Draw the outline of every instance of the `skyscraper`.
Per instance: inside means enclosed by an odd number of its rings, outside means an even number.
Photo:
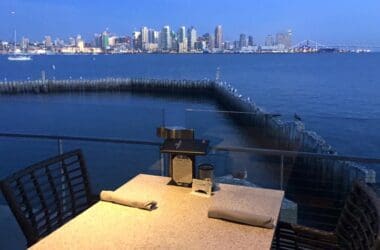
[[[101,47],[104,51],[105,50],[109,49],[109,33],[106,31],[104,31],[101,36]]]
[[[25,51],[26,50],[28,49],[29,45],[29,39],[24,37],[22,37],[21,44],[21,50]]]
[[[49,48],[48,49],[52,47],[52,41],[51,36],[45,36],[45,38],[44,42],[45,48]]]
[[[141,32],[137,31],[134,31],[132,34],[133,43],[132,41],[133,46],[133,49],[136,50],[140,50],[142,49],[141,42]]]
[[[160,36],[161,42],[161,50],[163,50],[167,51],[171,49],[172,42],[171,39],[171,34],[170,27],[168,26],[164,26],[161,32],[161,38]]]
[[[223,26],[220,25],[216,26],[215,31],[215,48],[218,49],[222,49],[223,47],[223,40],[222,27]]]
[[[254,46],[254,43],[253,36],[248,36],[248,46]]]
[[[141,31],[141,47],[144,51],[145,50],[148,48],[149,38],[149,32],[148,28],[144,26],[143,28],[142,26],[140,33]]]
[[[94,39],[93,43],[94,47],[101,48],[101,44],[102,44],[101,40],[101,36],[100,34],[96,34],[94,35]]]
[[[195,44],[197,40],[197,32],[195,28],[194,27],[190,27],[188,30],[188,50],[191,51],[195,49]]]
[[[183,26],[181,26],[178,31],[177,38],[178,36],[178,52],[181,53],[186,52],[188,47],[188,42],[186,34],[186,28]]]
[[[265,39],[265,44],[264,42],[265,46],[273,46],[274,44],[274,40],[272,35],[267,35]]]
[[[292,45],[292,39],[291,41],[292,35],[292,31],[290,30],[286,31],[288,32],[278,33],[276,35],[276,45],[283,45],[285,49],[290,49]]]
[[[240,49],[248,46],[248,43],[246,34],[240,34],[239,43],[239,45]]]
[[[148,34],[148,42],[152,44],[157,44],[158,42],[158,31],[156,31],[153,29],[149,29]]]
[[[181,26],[178,31],[178,41],[180,42],[184,42],[184,41],[186,38],[186,28],[183,26]]]

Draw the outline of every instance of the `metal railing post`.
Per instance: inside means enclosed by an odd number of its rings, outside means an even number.
[[[62,197],[64,197],[66,196],[65,185],[65,179],[63,167],[63,163],[61,161],[60,166],[60,173],[62,177],[61,178],[61,185]],[[63,154],[63,145],[61,137],[60,139],[59,137],[57,141],[58,145],[58,153],[59,155]],[[65,200],[63,200],[63,210],[66,210]]]
[[[160,153],[160,166],[161,176],[165,176],[165,163],[164,154]]]
[[[57,141],[58,143],[58,154],[63,154],[63,147],[62,140],[60,137]]]
[[[281,161],[280,172],[281,170],[280,177],[280,189],[282,190],[284,189],[283,185],[284,185],[283,181],[284,183],[284,155],[281,155]]]

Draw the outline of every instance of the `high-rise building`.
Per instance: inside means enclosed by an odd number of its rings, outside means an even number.
[[[148,28],[144,26],[143,28],[142,26],[140,33],[141,31],[141,47],[143,50],[147,50],[149,42],[149,32]]]
[[[181,53],[186,52],[188,48],[188,40],[186,34],[186,28],[183,26],[181,26],[178,31],[177,37],[178,39],[178,52]]]
[[[52,42],[51,36],[45,36],[44,41],[45,48],[46,48],[50,49],[52,46],[53,45]]]
[[[225,41],[224,44],[224,49],[227,50],[232,50],[233,48],[233,44],[231,42],[227,41]]]
[[[82,35],[77,35],[76,40],[76,47],[77,47],[81,50],[85,49],[84,48],[84,41],[81,36]]]
[[[213,50],[215,45],[213,37],[209,34],[211,33],[206,33],[199,37],[198,36],[197,42],[197,46],[194,47],[198,50]]]
[[[169,26],[164,26],[161,32],[161,38],[160,36],[161,43],[161,47],[160,45],[161,50],[168,51],[172,48],[172,38],[171,40],[172,35]]]
[[[188,34],[187,33],[188,41],[188,49],[189,51],[193,51],[195,48],[195,44],[197,41],[197,32],[195,28],[194,27],[190,27],[187,32]]]
[[[29,39],[24,37],[22,37],[21,44],[21,50],[25,51],[28,50],[29,44]]]
[[[99,48],[101,48],[101,35],[99,34],[95,34],[94,37],[93,46]]]
[[[75,46],[76,44],[75,38],[71,37],[69,37],[68,41],[69,39],[69,46]]]
[[[142,49],[141,40],[141,32],[137,31],[135,31],[132,33],[132,37],[133,41],[132,42],[134,51],[135,50],[140,50]]]
[[[158,44],[159,42],[159,41],[158,38],[159,40],[158,34],[159,36],[159,32],[154,30],[155,29],[149,29],[148,34],[148,42],[152,44]]]
[[[267,35],[265,39],[265,41],[264,45],[267,46],[274,46],[274,40],[272,35]]]
[[[108,40],[109,43],[108,43],[110,47],[114,47],[116,44],[116,39],[119,37],[115,36],[110,36]]]
[[[181,42],[185,42],[183,41],[187,38],[186,35],[186,30],[185,26],[181,26],[178,31],[178,41]]]
[[[240,49],[248,46],[248,42],[246,34],[240,34],[239,43],[239,45]]]
[[[152,43],[158,44],[160,40],[159,41],[160,37],[160,31],[154,31],[153,37],[153,41],[155,41]]]
[[[285,49],[290,49],[292,45],[292,31],[290,30],[286,31],[288,32],[278,33],[276,35],[276,45],[283,45]]]
[[[222,49],[223,47],[223,38],[222,27],[223,26],[220,25],[216,26],[215,31],[215,48],[218,49]]]
[[[248,46],[254,46],[254,43],[253,36],[248,36]]]
[[[108,31],[104,31],[101,35],[101,47],[104,51],[105,50],[109,49],[109,35]]]

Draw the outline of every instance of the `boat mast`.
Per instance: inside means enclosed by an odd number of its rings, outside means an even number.
[[[16,32],[16,28],[14,31],[14,53],[16,53],[16,43],[17,41],[16,34],[17,36]]]

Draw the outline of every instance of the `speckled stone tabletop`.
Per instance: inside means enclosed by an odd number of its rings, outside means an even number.
[[[207,217],[208,208],[212,205],[222,204],[226,207],[251,211],[256,214],[273,216],[277,223],[282,200],[284,195],[283,191],[221,184],[218,191],[210,198],[193,195],[190,188],[167,185],[170,179],[166,177],[153,176],[140,174],[116,190],[120,194],[125,193],[129,196],[133,196],[156,200],[159,204],[156,210],[148,211],[101,201],[96,204],[31,247],[32,250],[43,249],[47,250],[60,249],[78,249],[82,250],[89,249],[270,249],[274,229],[268,229],[239,224]]]

